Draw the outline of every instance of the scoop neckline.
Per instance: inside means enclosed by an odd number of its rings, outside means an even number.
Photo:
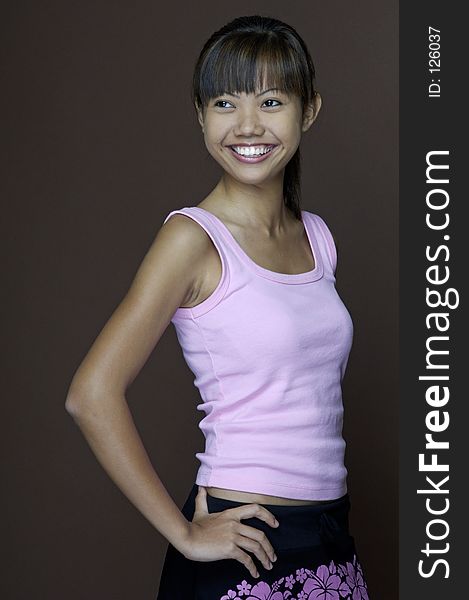
[[[307,211],[301,209],[301,219],[315,263],[315,267],[309,271],[293,274],[288,274],[270,270],[256,263],[244,250],[237,241],[229,229],[222,220],[213,213],[204,208],[197,206],[192,207],[202,211],[215,221],[218,225],[225,237],[241,260],[258,274],[265,278],[283,283],[305,283],[315,281],[321,278],[323,274],[323,265],[319,248],[318,243],[309,219],[306,215]]]

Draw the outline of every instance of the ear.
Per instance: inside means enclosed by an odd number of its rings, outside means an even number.
[[[202,131],[203,134],[204,132],[204,121],[203,110],[201,107],[197,106],[196,107],[198,121],[201,127]]]
[[[302,131],[305,132],[309,129],[312,124],[316,119],[322,105],[322,99],[319,92],[315,92],[315,94],[310,104],[307,105],[304,112],[302,124]]]

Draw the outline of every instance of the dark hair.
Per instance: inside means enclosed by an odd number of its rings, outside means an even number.
[[[303,112],[316,93],[314,89],[315,69],[308,48],[294,28],[279,20],[264,16],[254,15],[236,18],[214,33],[203,46],[194,71],[191,94],[192,102],[196,110],[203,110],[211,98],[227,93],[255,93],[261,81],[268,88],[277,88],[288,94],[295,94],[301,98]],[[300,205],[301,195],[301,183],[300,150],[299,147],[285,168],[283,191],[285,205],[291,209],[296,218],[301,219]]]

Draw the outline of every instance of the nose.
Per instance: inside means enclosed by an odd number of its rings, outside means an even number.
[[[237,117],[236,125],[234,129],[234,133],[239,136],[244,136],[248,137],[254,135],[259,136],[263,134],[264,128],[261,122],[261,117],[256,109],[248,109],[240,110]]]

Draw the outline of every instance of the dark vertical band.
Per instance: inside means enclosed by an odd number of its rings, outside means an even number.
[[[462,15],[462,4],[430,0],[422,3],[400,1],[400,361],[400,600],[456,598],[467,596],[466,571],[467,510],[463,487],[467,479],[468,395],[463,384],[468,352],[463,322],[466,299],[469,225],[465,216],[468,199],[465,162],[468,155],[466,146],[468,97],[464,91],[467,77],[466,22]]]

